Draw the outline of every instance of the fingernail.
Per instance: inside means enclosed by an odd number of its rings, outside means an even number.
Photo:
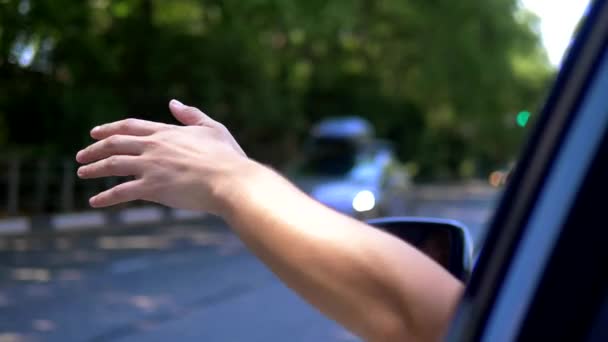
[[[97,201],[96,197],[91,197],[89,200],[89,202],[90,206],[95,207]]]
[[[183,105],[180,101],[174,99],[170,101],[170,105],[178,108],[184,107],[184,103]]]
[[[84,151],[79,151],[76,155],[76,161],[78,161],[79,162],[82,156],[83,152]]]
[[[79,167],[81,168],[78,168],[77,173],[78,176],[81,177],[84,175],[83,167]]]
[[[100,126],[95,126],[97,127],[94,127],[91,131],[92,134],[98,132],[100,130]]]

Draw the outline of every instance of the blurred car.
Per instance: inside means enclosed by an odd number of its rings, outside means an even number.
[[[372,218],[378,216],[403,214],[407,205],[407,191],[410,185],[409,176],[395,156],[393,148],[390,143],[376,139],[371,124],[362,118],[354,117],[325,119],[313,127],[310,138],[304,147],[302,156],[288,167],[287,176],[304,191],[322,203],[343,213],[362,219]]]

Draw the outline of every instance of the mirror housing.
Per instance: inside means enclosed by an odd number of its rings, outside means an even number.
[[[414,246],[433,259],[449,271],[454,276],[464,282],[466,282],[470,276],[473,264],[473,246],[471,238],[467,228],[459,222],[453,220],[432,218],[412,217],[388,217],[384,218],[378,218],[366,221],[368,224],[387,232]]]

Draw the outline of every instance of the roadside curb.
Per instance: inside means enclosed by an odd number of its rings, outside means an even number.
[[[155,224],[165,222],[173,222],[205,219],[213,217],[208,213],[178,209],[173,209],[157,206],[142,206],[144,207],[129,208],[118,210],[94,210],[75,213],[65,213],[36,217],[16,217],[0,219],[0,236],[13,235],[22,235],[31,233],[44,232],[50,233],[55,232],[84,231],[97,230],[107,228],[110,226],[130,226],[146,224]]]

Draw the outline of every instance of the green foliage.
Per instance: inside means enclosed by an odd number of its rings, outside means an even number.
[[[165,106],[172,97],[200,107],[228,125],[251,155],[276,164],[291,156],[312,123],[322,117],[357,114],[368,118],[376,125],[378,132],[396,142],[404,159],[413,162],[422,174],[470,174],[474,165],[501,163],[511,158],[523,133],[508,119],[524,108],[536,108],[552,73],[534,30],[535,17],[518,9],[515,0],[474,1],[420,0],[222,0],[91,0],[87,1],[47,0],[30,1],[26,10],[20,0],[0,0],[0,115],[7,127],[8,136],[0,150],[26,146],[34,151],[55,151],[59,154],[71,154],[87,142],[88,128],[100,123],[131,116],[162,121],[171,121]],[[33,59],[19,61],[29,48]]]

